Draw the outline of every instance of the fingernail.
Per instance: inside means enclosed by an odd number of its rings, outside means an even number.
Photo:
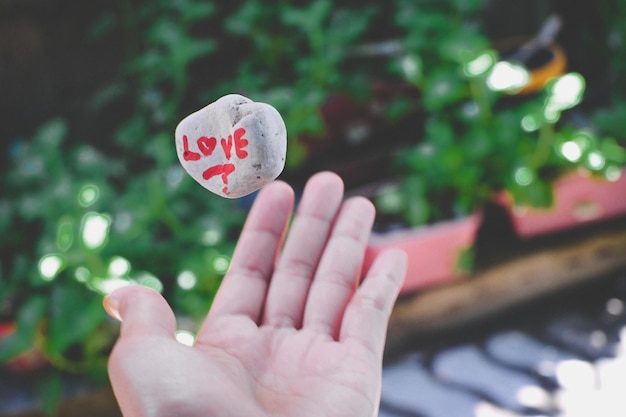
[[[113,318],[121,322],[123,322],[119,312],[119,301],[117,298],[110,295],[107,295],[103,300],[103,305],[106,312]]]

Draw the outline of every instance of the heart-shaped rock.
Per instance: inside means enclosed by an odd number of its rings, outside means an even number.
[[[254,192],[275,179],[283,171],[286,154],[286,128],[281,116],[275,108],[265,103],[258,103],[240,95],[232,94],[223,97],[188,116],[179,123],[175,132],[176,148],[179,160],[184,168],[194,179],[211,192],[227,198],[238,198]]]

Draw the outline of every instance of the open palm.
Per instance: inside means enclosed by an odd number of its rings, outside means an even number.
[[[307,417],[371,417],[376,414],[380,392],[382,355],[388,317],[405,273],[406,259],[402,252],[393,249],[379,256],[360,284],[362,260],[374,217],[374,207],[364,198],[343,199],[343,183],[334,173],[319,173],[308,182],[289,232],[284,240],[294,201],[293,190],[283,182],[274,182],[262,190],[249,214],[229,270],[192,348],[181,344],[174,339],[175,316],[161,295],[147,288],[129,287],[119,289],[104,300],[108,312],[122,321],[121,334],[109,361],[110,378],[124,416],[246,417],[279,416]]]

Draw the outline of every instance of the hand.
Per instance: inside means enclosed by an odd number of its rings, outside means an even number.
[[[315,175],[307,184],[284,246],[280,250],[294,203],[293,190],[283,182],[273,182],[260,192],[250,212],[227,273],[193,347],[181,344],[174,339],[175,315],[159,293],[137,285],[118,289],[105,299],[105,309],[122,322],[120,335],[109,361],[110,380],[125,417],[266,417],[372,417],[376,415],[380,396],[382,359],[388,318],[406,271],[406,255],[398,250],[389,250],[379,256],[359,285],[364,252],[375,215],[374,207],[368,200],[358,197],[343,201],[343,183],[337,175],[328,172]]]

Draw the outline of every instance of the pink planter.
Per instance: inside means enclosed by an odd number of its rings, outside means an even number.
[[[409,254],[408,274],[400,293],[406,293],[451,282],[467,277],[469,272],[459,270],[459,258],[463,251],[471,248],[482,220],[482,213],[478,212],[466,218],[436,223],[432,225],[396,231],[384,234],[373,234],[365,256],[364,269],[368,269],[377,255],[387,248],[394,247],[402,249]],[[509,194],[503,193],[496,196],[496,201],[504,206],[508,212],[518,236],[524,238],[547,234],[615,217],[626,214],[626,168],[615,182],[596,178],[585,172],[574,172],[562,178],[554,184],[554,205],[547,209],[515,207]]]
[[[554,188],[554,203],[552,207],[546,209],[525,207],[516,207],[512,202],[512,198],[506,193],[501,194],[495,199],[507,209],[518,236],[525,238],[546,234],[575,227],[626,214],[626,169],[615,182],[596,178],[585,172],[576,172],[566,176],[555,183]]]
[[[477,213],[466,218],[436,223],[432,225],[403,230],[382,234],[373,234],[366,252],[364,264],[365,271],[369,268],[376,256],[383,250],[393,247],[403,249],[409,255],[408,273],[400,293],[405,293],[432,286],[444,284],[465,277],[467,273],[459,269],[459,258],[463,251],[471,248],[482,219],[482,215]]]

